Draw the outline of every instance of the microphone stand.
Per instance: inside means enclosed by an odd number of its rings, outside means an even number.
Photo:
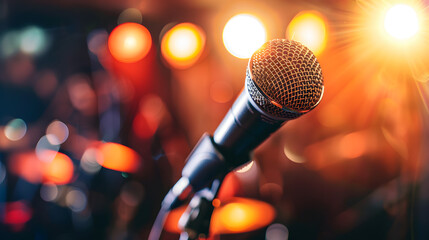
[[[213,201],[216,197],[221,185],[223,178],[219,179],[214,180],[210,189],[208,188],[203,189],[195,194],[188,205],[187,209],[182,215],[179,221],[179,226],[182,230],[179,240],[195,240],[201,238],[207,238],[209,235],[210,224],[213,211],[214,211]]]
[[[209,236],[210,221],[214,208],[212,201],[216,198],[222,182],[226,175],[232,168],[228,163],[225,158],[234,158],[218,151],[212,138],[209,134],[205,133],[192,151],[182,172],[182,177],[169,192],[164,198],[161,209],[153,226],[148,240],[159,240],[163,227],[166,216],[170,210],[174,209],[183,204],[186,200],[192,188],[197,190],[188,205],[187,209],[179,220],[179,226],[183,229],[181,235],[180,240],[194,240],[200,238],[205,238]]]

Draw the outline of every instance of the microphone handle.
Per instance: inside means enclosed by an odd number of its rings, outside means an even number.
[[[284,119],[276,119],[267,114],[263,113],[251,98],[246,87],[245,87],[232,106],[220,124],[215,131],[213,137],[213,141],[218,149],[224,156],[227,165],[231,168],[237,167],[249,161],[249,153],[258,146],[265,140],[275,131],[280,128],[285,121]]]
[[[196,192],[206,187],[215,179],[221,179],[230,171],[237,167],[242,165],[250,160],[250,152],[264,141],[275,131],[285,123],[285,119],[277,119],[269,115],[262,112],[253,101],[250,96],[246,87],[245,87],[214,133],[213,137],[205,132],[190,154],[182,171],[182,177],[169,192],[164,199],[163,204],[167,209],[173,209],[182,204],[185,199],[189,196],[190,192]]]

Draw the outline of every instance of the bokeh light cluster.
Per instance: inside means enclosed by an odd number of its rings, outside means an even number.
[[[312,113],[293,121],[289,121],[251,154],[249,162],[228,174],[212,204],[214,208],[209,239],[349,239],[387,239],[392,236],[403,239],[414,233],[423,239],[429,239],[429,233],[425,227],[429,195],[428,153],[429,73],[429,38],[427,1],[314,1],[310,4],[299,1],[241,2],[243,1],[183,1],[179,3],[156,1],[114,3],[110,1],[28,2],[26,7],[14,2],[0,3],[0,157],[0,239],[146,239],[164,195],[180,176],[187,157],[202,134],[214,131],[243,87],[248,58],[268,39],[285,38],[301,42],[314,52],[322,67],[326,92],[320,104]],[[170,212],[163,233],[164,239],[178,239],[178,223],[185,207]]]

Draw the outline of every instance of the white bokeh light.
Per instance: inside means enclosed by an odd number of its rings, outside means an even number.
[[[267,34],[264,26],[260,20],[253,16],[249,14],[238,14],[231,18],[226,24],[223,31],[223,42],[227,50],[235,57],[244,59],[246,58],[250,58],[253,53],[265,43],[267,38]]]

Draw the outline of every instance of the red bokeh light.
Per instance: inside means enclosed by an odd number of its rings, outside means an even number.
[[[18,201],[14,202],[6,203],[5,214],[3,219],[3,223],[10,226],[14,231],[20,231],[29,220],[31,219],[32,215],[32,211],[24,202],[20,201]]]

